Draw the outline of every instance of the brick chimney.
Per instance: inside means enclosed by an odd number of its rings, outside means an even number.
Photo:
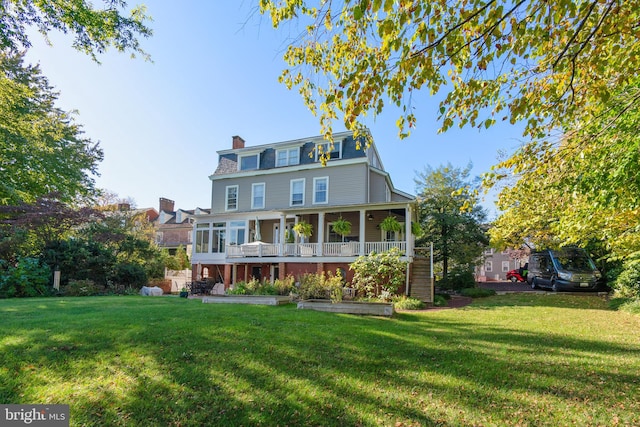
[[[159,210],[160,212],[164,211],[169,212],[173,212],[174,210],[174,201],[166,198],[161,197],[159,200]]]
[[[232,148],[235,149],[240,149],[245,147],[245,141],[239,136],[233,136],[232,139]]]

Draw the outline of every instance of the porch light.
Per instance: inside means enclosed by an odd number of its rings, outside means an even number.
[[[373,214],[369,213],[367,216],[367,219],[370,221],[372,221],[374,218]]]

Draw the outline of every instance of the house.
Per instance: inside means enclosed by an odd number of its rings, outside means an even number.
[[[483,253],[483,261],[480,265],[476,267],[476,277],[478,282],[493,281],[506,281],[506,273],[511,270],[518,269],[523,266],[528,260],[529,250],[521,249],[516,250],[512,249],[506,249],[502,251],[495,250],[494,248],[486,247]]]
[[[335,134],[333,148],[320,136],[248,147],[240,136],[233,136],[231,149],[218,151],[219,160],[216,170],[210,177],[212,188],[210,213],[200,212],[193,215],[193,277],[215,279],[228,286],[238,281],[246,281],[252,278],[271,281],[291,275],[296,276],[311,272],[335,272],[339,270],[350,280],[349,264],[359,256],[396,247],[401,250],[408,269],[414,258],[414,240],[410,226],[416,214],[414,197],[395,188],[374,144],[367,148],[361,147],[350,132]],[[351,222],[351,230],[344,236],[337,234],[331,226],[341,219]],[[381,225],[387,217],[395,218],[402,228],[396,231],[386,231]],[[310,224],[311,236],[302,236],[294,232],[294,226],[301,223]],[[319,152],[326,152],[328,160],[323,166]]]
[[[192,249],[193,224],[193,219],[194,215],[206,214],[210,212],[204,209],[198,208],[191,210],[178,209],[174,211],[175,202],[169,199],[160,197],[159,202],[159,209],[157,219],[154,223],[156,232],[155,240],[157,245],[162,248],[166,248],[170,255],[175,255],[177,249],[182,246],[189,255]]]

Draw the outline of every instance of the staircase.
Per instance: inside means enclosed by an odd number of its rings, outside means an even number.
[[[410,287],[409,286],[410,293],[410,297],[416,298],[426,303],[433,303],[433,284],[431,276],[430,257],[421,255],[415,255],[411,268]]]

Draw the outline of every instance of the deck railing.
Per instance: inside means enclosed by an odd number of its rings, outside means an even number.
[[[407,244],[404,240],[399,242],[365,242],[365,252],[360,254],[360,242],[331,242],[319,244],[320,243],[287,243],[282,245],[266,243],[255,243],[239,245],[228,245],[226,248],[226,257],[231,258],[276,257],[276,256],[295,257],[356,257],[362,255],[366,255],[372,252],[380,253],[397,247],[402,253],[406,253]]]

